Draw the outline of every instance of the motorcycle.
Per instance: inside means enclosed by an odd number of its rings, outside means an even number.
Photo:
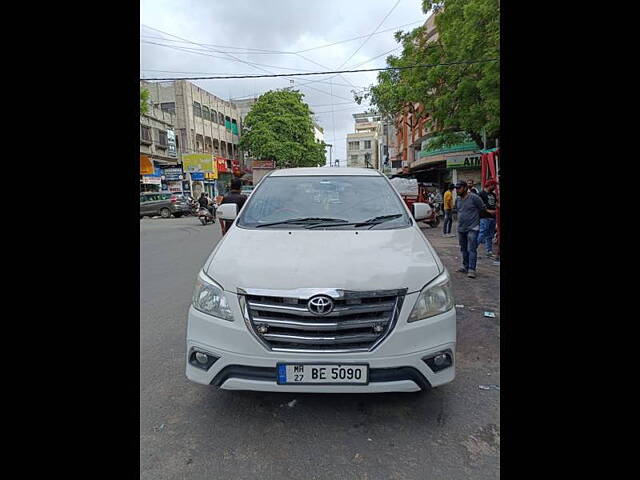
[[[198,211],[197,210],[197,215],[202,225],[207,225],[207,223],[214,223],[215,221],[215,209],[213,215],[212,213],[208,208],[200,207]]]
[[[429,204],[431,208],[431,215],[422,221],[429,225],[433,228],[437,228],[440,222],[441,213],[439,213],[440,209],[440,204],[431,202]]]

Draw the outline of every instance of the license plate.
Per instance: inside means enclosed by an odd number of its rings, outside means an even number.
[[[277,365],[278,375],[278,384],[364,384],[368,384],[368,365],[364,364],[284,364],[280,363]]]

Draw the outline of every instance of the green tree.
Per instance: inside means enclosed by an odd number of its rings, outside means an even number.
[[[325,143],[315,141],[311,116],[313,113],[307,104],[303,102],[303,94],[296,90],[271,90],[260,96],[247,115],[244,124],[245,128],[240,140],[240,148],[246,151],[254,158],[275,160],[278,166],[285,168],[311,166],[325,163]]]
[[[356,96],[356,101],[360,102],[366,97],[383,114],[395,116],[411,103],[418,102],[424,105],[424,111],[417,117],[430,115],[429,124],[441,132],[432,147],[444,146],[459,142],[461,135],[467,135],[480,147],[485,134],[488,146],[493,146],[500,133],[500,69],[499,60],[490,62],[381,71],[378,75],[378,82],[365,96]],[[424,14],[434,9],[436,13],[435,21],[438,33],[438,41],[426,43],[424,25],[406,33],[397,31],[395,38],[403,47],[402,55],[386,57],[389,67],[403,67],[419,64],[442,64],[499,58],[500,18],[499,0],[422,0]]]
[[[146,114],[148,113],[149,105],[149,91],[146,89],[140,89],[140,113],[141,115]]]

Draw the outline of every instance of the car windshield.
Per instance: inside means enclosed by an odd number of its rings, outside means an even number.
[[[239,227],[252,228],[263,226],[267,228],[311,228],[352,229],[364,227],[378,229],[404,228],[411,225],[411,221],[400,199],[384,177],[378,176],[290,176],[265,178],[259,187],[252,194],[237,222]]]

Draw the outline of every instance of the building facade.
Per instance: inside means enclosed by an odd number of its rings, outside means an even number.
[[[181,155],[175,139],[175,115],[169,112],[163,111],[159,107],[149,106],[148,113],[140,115],[140,161],[141,165],[140,186],[140,191],[182,191],[182,185],[179,178],[177,183],[168,181],[164,173],[164,169],[179,169]]]
[[[353,115],[355,123],[354,128],[354,133],[347,134],[347,147],[346,152],[347,166],[352,167],[370,168],[379,169],[380,165],[379,139],[382,134],[382,126],[381,117],[375,113],[358,113]]]

